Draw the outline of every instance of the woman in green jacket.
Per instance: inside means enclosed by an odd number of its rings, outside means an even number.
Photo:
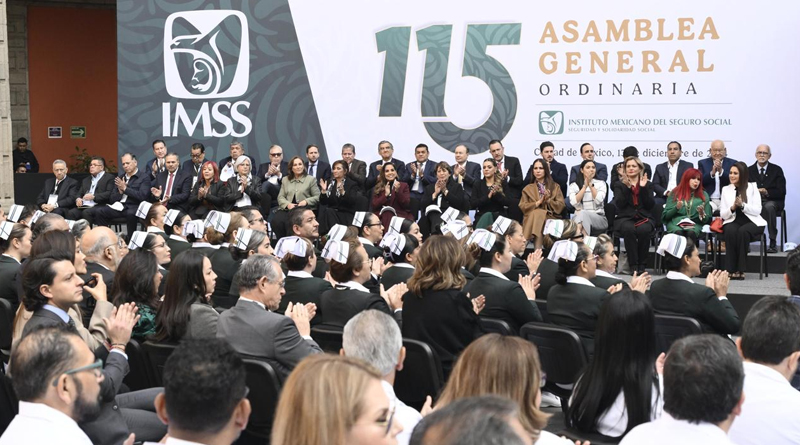
[[[692,168],[685,171],[679,184],[669,195],[662,214],[662,221],[666,224],[667,232],[676,234],[690,238],[696,243],[701,232],[702,226],[710,221],[712,214],[709,196],[703,189],[700,170]]]

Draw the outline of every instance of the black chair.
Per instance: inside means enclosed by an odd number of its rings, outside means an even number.
[[[655,317],[655,329],[657,353],[667,352],[673,343],[679,339],[691,335],[702,333],[702,329],[699,323],[696,319],[689,317],[681,316],[661,315],[657,314]]]
[[[786,244],[788,237],[787,220],[786,211],[784,207],[781,211],[779,216],[781,220],[781,230],[780,239],[781,243],[780,247],[780,251],[783,251],[783,246]]]
[[[13,388],[10,377],[4,375],[0,375],[0,434],[5,431],[19,411],[19,401]]]
[[[480,317],[481,324],[483,328],[486,333],[497,333],[505,336],[514,335],[513,331],[507,322],[503,320],[485,317]]]
[[[9,301],[5,299],[0,299],[0,357],[3,363],[8,363],[10,358],[12,342],[14,313],[13,311],[13,307]],[[0,370],[4,367],[0,366]]]
[[[150,370],[150,375],[152,386],[157,387],[163,386],[163,382],[162,378],[165,365],[168,358],[177,347],[175,344],[157,343],[147,341],[143,343],[141,348],[146,356],[146,361]]]
[[[767,244],[767,239],[766,234],[762,232],[758,238],[759,246],[759,280],[763,280],[763,278],[769,276],[768,269],[767,254],[766,250],[768,245]],[[721,247],[720,245],[724,238],[719,236],[718,235],[716,243],[716,251],[720,252]],[[717,265],[721,268],[721,255],[720,254]],[[742,253],[746,255],[748,253]]]
[[[125,377],[123,382],[133,391],[149,388],[156,386],[153,382],[149,365],[145,354],[140,344],[132,338],[127,345],[125,351],[127,356],[130,369],[129,373]]]
[[[394,387],[397,398],[419,411],[424,404],[426,397],[430,395],[435,400],[444,384],[444,378],[440,359],[434,350],[427,344],[420,341],[404,338],[402,343],[406,349],[406,355],[403,370],[397,372]]]
[[[275,371],[267,362],[243,357],[247,374],[246,383],[249,390],[248,398],[252,409],[246,430],[243,431],[238,440],[233,443],[237,445],[248,445],[252,444],[269,445],[272,425],[281,389],[280,381]]]
[[[546,324],[532,322],[522,326],[520,330],[520,336],[537,346],[543,372],[546,374],[546,385],[543,389],[559,397],[561,401],[562,410],[565,416],[565,426],[570,427],[567,415],[572,388],[567,389],[557,385],[574,385],[583,369],[588,362],[588,357],[578,335],[574,332],[568,329]]]
[[[544,323],[548,323],[549,321],[547,307],[547,301],[545,300],[540,300],[536,299],[538,300],[534,300],[541,315]]]
[[[338,354],[342,348],[343,342],[343,331],[329,328],[315,327],[311,329],[311,336],[323,351]]]

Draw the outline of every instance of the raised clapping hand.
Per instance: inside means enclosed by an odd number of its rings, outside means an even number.
[[[103,318],[109,340],[113,344],[125,345],[130,341],[132,330],[138,321],[140,317],[137,313],[138,309],[134,303],[125,303],[112,309],[112,313],[110,318]]]
[[[635,271],[631,280],[630,285],[631,289],[638,292],[645,293],[651,284],[652,278],[647,272],[643,272],[640,276]]]
[[[609,294],[613,294],[620,291],[622,288],[622,283],[618,283],[618,284],[610,286],[607,290],[607,291]]]
[[[477,297],[473,299],[471,298],[469,293],[467,293],[467,297],[470,298],[473,308],[473,312],[474,310],[475,314],[480,314],[480,313],[485,307],[485,297],[484,295],[480,295]]]
[[[727,295],[727,292],[730,279],[728,272],[723,270],[715,270],[710,272],[706,278],[705,285],[713,290],[718,297]]]
[[[310,336],[310,322],[311,316],[306,305],[298,304],[294,304],[290,302],[287,307],[285,315],[293,320],[301,336]],[[316,307],[314,307],[314,311],[316,311]]]
[[[519,276],[518,282],[522,288],[528,300],[536,300],[536,290],[539,286],[539,284],[541,277],[538,273],[535,275]]]
[[[321,193],[326,193],[327,191],[327,183],[324,179],[320,179],[319,182]]]
[[[384,299],[392,310],[402,309],[403,305],[402,297],[408,290],[408,286],[404,283],[398,283],[390,288],[387,292],[384,288],[383,284],[380,284],[380,294]]]
[[[526,259],[526,264],[529,270],[530,274],[535,274],[543,259],[543,252],[541,248],[538,248],[528,255]]]
[[[640,179],[639,183],[640,187],[645,187],[648,181],[648,177],[646,173],[643,173],[640,178]]]

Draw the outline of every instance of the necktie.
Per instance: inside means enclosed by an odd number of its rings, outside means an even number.
[[[315,164],[309,164],[309,175],[311,176],[315,176]]]
[[[77,332],[77,330],[75,322],[70,316],[67,323],[69,330],[73,332]]]
[[[766,168],[762,167],[760,169],[759,181],[762,182],[764,181],[765,177],[765,169]]]
[[[54,188],[53,194],[57,194],[58,193],[58,189],[61,181],[56,181]]]
[[[170,173],[165,192],[165,198],[169,198],[171,195],[171,189],[173,182],[174,173]]]
[[[501,162],[498,162],[497,167],[498,171],[503,171],[503,161],[499,161]]]

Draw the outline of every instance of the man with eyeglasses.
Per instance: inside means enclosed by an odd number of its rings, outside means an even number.
[[[713,211],[718,211],[720,205],[722,188],[730,184],[729,175],[730,169],[737,161],[734,159],[727,157],[727,148],[722,140],[713,140],[709,149],[709,157],[698,161],[698,169],[702,176],[702,183],[704,191],[708,193],[711,201],[711,206]]]
[[[217,337],[226,340],[238,353],[266,360],[275,370],[281,381],[285,381],[289,374],[302,359],[311,354],[322,353],[321,349],[310,335],[310,320],[316,314],[316,306],[312,303],[304,305],[289,303],[285,315],[272,312],[278,308],[282,297],[285,293],[284,286],[285,275],[281,269],[279,261],[274,257],[265,255],[253,255],[243,263],[237,274],[240,293],[240,297],[235,306],[225,311],[220,315],[217,328]]]
[[[269,161],[265,163],[260,164],[258,168],[257,175],[262,180],[262,191],[267,192],[271,197],[272,207],[276,207],[278,202],[278,196],[281,186],[281,181],[284,175],[288,174],[288,169],[287,162],[283,160],[283,150],[281,146],[274,144],[269,149]]]
[[[247,374],[243,361],[232,347],[221,339],[184,340],[167,361],[163,372],[164,392],[157,397],[155,403],[157,413],[163,422],[168,425],[168,437],[164,443],[170,445],[232,444],[247,425],[251,410],[246,383]],[[146,445],[156,445],[149,441]]]
[[[75,200],[76,208],[71,209],[66,213],[66,218],[70,220],[76,221],[80,219],[87,219],[91,224],[91,212],[84,211],[97,205],[104,205],[108,203],[114,186],[114,175],[110,174],[105,174],[105,169],[106,163],[104,158],[99,156],[92,156],[89,166],[90,176],[86,177],[82,182],[78,192],[77,199]]]
[[[377,246],[383,238],[384,229],[383,225],[377,215],[370,212],[357,212],[354,218],[354,224],[357,223],[361,224],[356,226],[358,229],[358,239],[364,247],[370,260],[383,256],[383,250]]]
[[[153,181],[148,201],[153,202],[160,202],[166,206],[169,210],[176,209],[186,212],[190,193],[193,186],[191,176],[185,171],[179,170],[179,158],[177,153],[168,153],[165,158],[166,170],[158,173]]]
[[[192,178],[192,187],[194,186],[201,171],[203,163],[205,162],[205,146],[201,143],[194,143],[191,147],[191,158],[183,163],[180,170],[186,174],[190,174]]]
[[[84,234],[80,241],[82,250],[85,255],[87,273],[80,276],[84,282],[88,282],[93,278],[93,274],[99,274],[108,288],[113,283],[115,272],[122,258],[119,251],[119,239],[115,232],[106,226],[97,226]],[[90,293],[84,289],[81,309],[85,319],[91,319],[97,303]]]
[[[263,216],[260,210],[253,206],[249,206],[245,207],[242,207],[237,210],[240,213],[247,219],[250,225],[250,229],[263,232],[268,234],[268,229],[265,218]]]
[[[0,445],[8,445],[25,443],[38,444],[88,445],[93,443],[78,424],[96,419],[100,413],[101,401],[101,384],[104,380],[101,361],[97,359],[78,335],[62,326],[38,329],[23,337],[13,350],[9,371],[13,377],[12,383],[19,401],[19,412],[0,438]],[[130,437],[126,444],[134,443]]]
[[[756,182],[761,197],[762,207],[761,215],[767,222],[768,232],[770,241],[767,253],[777,253],[778,249],[776,244],[777,234],[777,215],[784,209],[786,192],[786,181],[782,167],[768,161],[771,159],[771,148],[765,144],[761,144],[756,149],[756,162],[748,168],[750,182]]]
[[[106,340],[94,348],[94,355],[104,361],[100,394],[102,398],[99,418],[81,423],[81,428],[90,438],[93,443],[121,443],[133,433],[141,440],[158,440],[166,433],[166,429],[154,413],[153,402],[160,388],[155,388],[119,394],[123,379],[130,370],[125,350],[130,339],[132,330],[139,317],[134,303],[120,305],[103,314],[105,307],[98,306],[89,327],[97,325],[96,318],[102,320]],[[23,329],[23,337],[43,327],[55,326],[78,335],[91,350],[93,335],[68,315],[69,308],[81,302],[83,290],[89,291],[98,302],[107,300],[105,284],[98,284],[93,287],[84,286],[84,282],[77,274],[67,252],[51,251],[30,261],[26,266],[23,276],[23,305],[34,314]],[[30,443],[61,443],[57,442],[34,442]],[[32,370],[25,368],[24,374]]]
[[[52,165],[54,177],[47,180],[43,188],[37,198],[36,204],[38,209],[46,213],[54,213],[62,216],[66,215],[68,210],[74,208],[77,195],[78,195],[78,184],[76,180],[67,176],[68,170],[65,160],[57,159]]]

